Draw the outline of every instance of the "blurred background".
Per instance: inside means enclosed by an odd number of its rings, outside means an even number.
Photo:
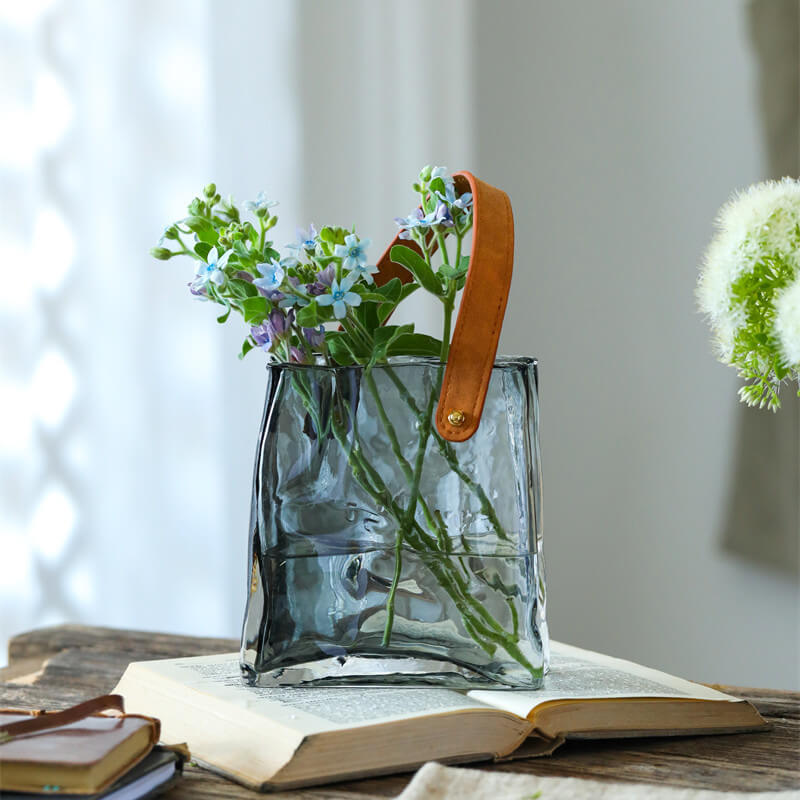
[[[258,354],[236,360],[244,328],[217,325],[211,308],[189,297],[190,263],[152,261],[147,251],[208,180],[243,201],[262,190],[280,202],[277,242],[293,241],[295,225],[356,223],[377,257],[415,201],[409,184],[427,163],[469,170],[510,194],[517,224],[515,279],[500,351],[539,357],[550,630],[554,638],[641,662],[700,681],[800,689],[800,585],[798,581],[800,412],[789,391],[777,416],[739,406],[735,372],[716,362],[692,292],[717,209],[737,187],[800,170],[798,0],[561,0],[403,2],[280,0],[0,0],[0,665],[8,638],[25,629],[64,621],[238,637],[246,589],[246,546],[252,461],[266,378]],[[433,331],[439,323],[421,303],[405,313]]]

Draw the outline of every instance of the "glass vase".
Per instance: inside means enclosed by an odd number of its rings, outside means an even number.
[[[460,688],[540,688],[548,656],[542,540],[536,360],[513,357],[495,361],[478,432],[465,442],[448,442],[437,433],[434,418],[444,367],[434,359],[400,359],[370,368],[279,364],[268,367],[268,386],[255,463],[249,546],[248,596],[242,635],[241,666],[245,681],[256,686],[367,685],[433,685]]]

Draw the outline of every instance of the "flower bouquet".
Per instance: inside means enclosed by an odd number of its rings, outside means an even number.
[[[370,240],[334,225],[300,231],[281,254],[267,236],[278,220],[264,194],[240,210],[230,198],[224,202],[212,183],[189,205],[189,215],[168,227],[153,255],[163,261],[183,254],[197,263],[191,294],[222,306],[221,323],[235,310],[250,327],[239,357],[255,349],[267,355],[267,392],[255,460],[246,606],[240,658],[244,679],[255,685],[430,684],[452,686],[494,685],[535,688],[541,685],[548,654],[541,538],[537,373],[533,358],[494,358],[510,282],[513,253],[513,221],[507,195],[469,175],[426,166],[413,186],[419,203],[408,216],[396,218],[400,235],[373,266],[367,255]],[[390,321],[397,306],[417,291],[430,292],[442,305],[442,337],[437,339]],[[451,343],[451,328],[458,294],[464,295]]]

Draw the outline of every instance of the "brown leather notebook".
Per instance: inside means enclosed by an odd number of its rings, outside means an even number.
[[[160,726],[158,720],[143,716],[122,714],[115,716],[76,714],[72,708],[66,712],[52,713],[7,709],[0,711],[0,791],[45,792],[52,794],[92,794],[103,790],[148,755],[159,738]],[[83,710],[114,706],[103,697],[82,705]]]

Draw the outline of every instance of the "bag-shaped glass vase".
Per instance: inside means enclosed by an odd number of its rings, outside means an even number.
[[[540,688],[548,657],[542,541],[536,361],[525,358],[500,358],[492,370],[480,426],[468,441],[450,442],[440,436],[433,421],[444,369],[435,359],[404,359],[371,368],[277,364],[268,368],[268,386],[255,463],[249,546],[248,596],[242,635],[241,666],[245,682],[260,686],[361,685],[434,685],[451,687]]]

